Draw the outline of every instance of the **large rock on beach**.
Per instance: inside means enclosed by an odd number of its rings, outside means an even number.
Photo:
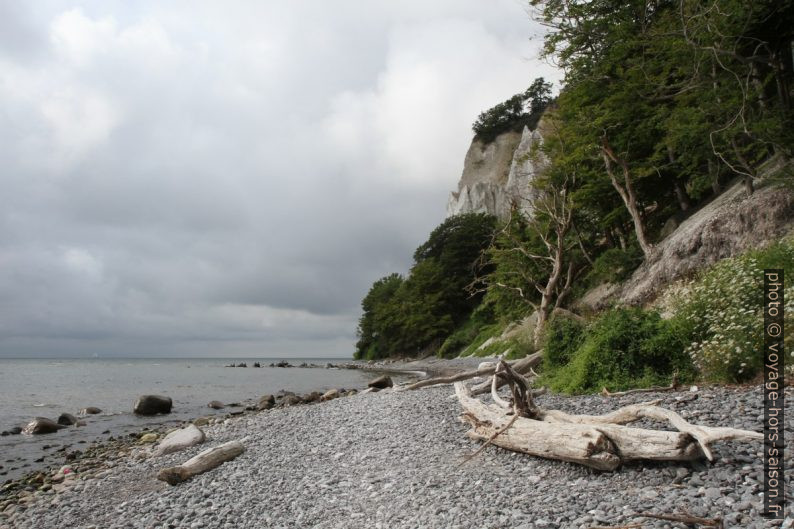
[[[208,407],[218,410],[218,409],[222,409],[226,406],[221,402],[216,400],[214,400],[208,403]]]
[[[289,395],[284,396],[281,402],[282,406],[291,406],[303,403],[303,399],[297,395],[291,394],[287,394]]]
[[[90,415],[103,413],[101,409],[96,407],[87,407],[80,410],[79,415]]]
[[[204,442],[206,438],[205,433],[193,423],[184,428],[178,429],[170,433],[160,442],[155,451],[154,456],[164,455],[176,452]]]
[[[257,406],[258,410],[263,410],[272,408],[275,404],[275,399],[274,395],[270,394],[266,394],[259,399]]]
[[[324,401],[332,400],[339,397],[340,395],[339,390],[335,389],[331,389],[327,391],[322,395],[321,400]]]
[[[63,425],[69,426],[73,425],[77,423],[77,419],[74,415],[67,413],[62,413],[59,417],[57,421],[58,424]]]
[[[393,387],[393,382],[390,376],[387,375],[383,375],[369,382],[368,387],[380,390],[383,389]]]
[[[153,415],[170,413],[172,406],[172,399],[168,397],[156,395],[143,395],[135,402],[133,410],[135,414],[148,416]]]
[[[56,432],[60,429],[64,428],[64,426],[57,423],[53,420],[41,417],[37,417],[26,425],[22,430],[23,434],[35,435],[52,433]]]
[[[319,392],[316,391],[305,394],[302,398],[305,403],[310,403],[315,402],[320,400],[323,394]]]

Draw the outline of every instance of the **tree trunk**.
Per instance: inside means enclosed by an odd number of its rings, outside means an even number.
[[[435,385],[448,384],[473,378],[493,375],[496,369],[496,363],[485,362],[476,370],[472,370],[463,372],[448,376],[438,377],[422,380],[399,389],[414,390]],[[543,353],[541,351],[509,363],[515,371],[523,374],[528,372],[540,363]]]
[[[160,471],[157,475],[158,480],[165,481],[171,485],[175,485],[187,480],[194,476],[208,471],[220,465],[225,462],[235,458],[244,452],[245,448],[239,441],[231,441],[204,451],[179,466],[166,468]]]
[[[680,208],[684,213],[691,208],[691,201],[684,185],[677,176],[673,176],[672,179],[674,192]],[[669,162],[673,167],[677,163],[672,146],[668,145],[667,148]]]
[[[690,198],[685,188],[679,180],[675,179],[673,183],[674,192],[678,202],[680,210],[684,212],[690,210],[691,206]]]
[[[708,162],[708,171],[710,176],[711,182],[712,191],[715,196],[719,195],[722,191],[722,187],[720,183],[720,164],[715,163],[713,159],[709,157]]]
[[[628,245],[627,240],[627,235],[626,231],[621,223],[616,224],[616,232],[621,250],[626,250]]]
[[[606,240],[608,248],[615,248],[617,243],[616,242],[615,237],[613,234],[613,230],[610,226],[605,228],[604,233]]]
[[[614,152],[605,135],[603,138],[602,154],[607,172],[610,177],[613,186],[620,195],[632,218],[634,224],[636,236],[641,249],[646,259],[649,259],[653,252],[653,247],[647,237],[646,230],[634,190],[628,165],[626,161],[618,156]],[[621,167],[623,174],[623,183],[619,182],[613,168],[613,163],[617,163]]]
[[[735,138],[731,138],[731,143],[735,156],[746,172],[740,174],[743,178],[744,186],[748,196],[752,195],[754,191],[754,187],[755,171],[742,153],[737,143]]]
[[[704,456],[713,461],[710,445],[717,441],[726,440],[747,441],[764,439],[761,433],[729,428],[711,427],[690,424],[675,412],[658,407],[655,402],[626,406],[603,416],[573,415],[555,410],[538,409],[537,419],[509,416],[507,410],[497,404],[488,405],[473,397],[464,383],[458,382],[454,388],[464,411],[460,419],[472,427],[468,435],[472,438],[486,441],[507,449],[541,457],[581,464],[595,469],[611,471],[623,463],[636,460],[685,461],[697,459]],[[678,431],[667,431],[632,428],[623,425],[643,419],[670,422]]]
[[[790,112],[792,108],[790,93],[790,86],[792,75],[792,68],[794,65],[794,61],[792,57],[792,41],[786,38],[780,45],[773,55],[773,60],[775,72],[776,85],[779,99],[784,112]]]
[[[749,176],[745,176],[743,180],[745,190],[748,196],[752,195],[754,192],[754,187],[753,178]]]

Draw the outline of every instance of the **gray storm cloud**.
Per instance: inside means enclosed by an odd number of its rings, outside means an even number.
[[[350,356],[360,300],[373,280],[394,271],[407,271],[413,250],[443,218],[446,195],[456,184],[470,137],[470,125],[478,112],[526,87],[535,76],[559,77],[552,68],[536,59],[539,30],[515,1],[370,2],[365,0],[332,2],[12,2],[0,0],[0,180],[4,205],[0,211],[0,356],[57,355],[239,355]]]

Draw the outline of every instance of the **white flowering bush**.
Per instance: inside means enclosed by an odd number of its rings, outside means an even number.
[[[728,382],[741,382],[753,378],[763,367],[763,269],[768,268],[783,268],[785,273],[785,327],[787,331],[788,372],[794,363],[790,348],[794,343],[794,242],[788,239],[762,250],[753,251],[739,257],[721,261],[695,279],[675,284],[660,301],[661,309],[672,316],[687,333],[690,341],[687,351],[696,367],[705,379]]]

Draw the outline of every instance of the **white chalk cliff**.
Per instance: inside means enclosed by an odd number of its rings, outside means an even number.
[[[507,219],[513,206],[518,207],[527,216],[531,216],[533,195],[531,183],[536,176],[546,165],[546,158],[540,150],[543,140],[539,125],[534,131],[525,127],[522,133],[510,131],[497,136],[491,143],[485,143],[475,137],[465,157],[463,172],[456,191],[451,192],[447,207],[447,217],[464,213],[488,213],[503,219]]]

